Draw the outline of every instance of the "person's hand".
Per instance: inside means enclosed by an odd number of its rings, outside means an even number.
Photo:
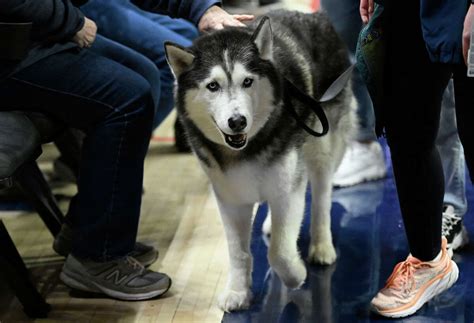
[[[364,24],[367,24],[372,17],[374,10],[374,0],[361,0],[360,5],[360,15],[362,20]]]
[[[79,45],[79,47],[84,48],[84,47],[88,48],[92,46],[92,45],[95,40],[97,32],[97,27],[94,21],[91,20],[86,17],[85,16],[85,21],[83,26],[82,29],[77,32],[73,38],[73,41]]]
[[[198,24],[198,28],[201,32],[214,29],[215,30],[223,29],[225,25],[226,26],[246,26],[241,22],[248,21],[255,19],[253,15],[230,15],[224,10],[218,6],[212,6],[204,13],[200,20]]]
[[[466,15],[464,23],[464,27],[462,36],[463,40],[463,54],[465,63],[467,64],[468,51],[470,46],[470,38],[474,16],[474,5],[471,4],[471,5]]]

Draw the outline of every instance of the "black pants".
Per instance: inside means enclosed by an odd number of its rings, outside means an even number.
[[[442,96],[449,80],[453,75],[455,84],[457,117],[460,137],[465,149],[467,163],[474,174],[474,127],[469,125],[474,107],[474,80],[466,77],[466,67],[448,64],[432,63],[429,58],[422,35],[419,9],[414,8],[418,2],[411,3],[409,11],[401,4],[394,0],[388,24],[390,32],[388,38],[385,89],[384,121],[388,141],[391,151],[393,167],[402,214],[410,248],[412,255],[422,260],[431,260],[439,253],[441,242],[441,220],[444,191],[444,177],[440,159],[435,143],[438,131]]]

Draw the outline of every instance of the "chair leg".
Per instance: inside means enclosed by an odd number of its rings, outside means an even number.
[[[31,202],[53,236],[56,236],[59,232],[64,219],[64,215],[59,208],[49,186],[35,161],[31,161],[22,166],[15,174],[15,179],[25,194],[26,198]]]
[[[24,308],[25,313],[30,317],[35,318],[42,318],[47,317],[48,312],[51,310],[51,307],[38,292],[36,288],[30,279],[30,274],[17,250],[2,221],[0,219],[0,272],[6,279],[6,280],[15,293]]]

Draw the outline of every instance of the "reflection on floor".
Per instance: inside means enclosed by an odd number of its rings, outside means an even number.
[[[266,204],[260,207],[256,217],[252,241],[252,250],[254,257],[253,287],[254,299],[250,310],[224,315],[223,323],[250,322],[369,322],[388,321],[369,312],[369,304],[372,297],[383,284],[391,272],[395,263],[405,258],[407,254],[407,244],[401,219],[393,176],[385,180],[362,184],[353,187],[335,190],[333,198],[332,221],[332,230],[338,255],[337,263],[328,267],[308,265],[308,279],[301,290],[288,290],[270,269],[266,258],[268,238],[262,235],[261,227],[267,212]],[[440,295],[420,310],[416,315],[400,320],[388,320],[391,322],[474,322],[474,285],[471,281],[471,277],[474,272],[474,248],[470,245],[454,257],[460,268],[460,277],[457,283],[448,291]],[[309,213],[307,208],[299,244],[302,255],[306,257],[309,241]],[[469,232],[474,232],[474,220],[472,211],[466,214],[466,226]],[[468,192],[469,204],[473,205],[474,200],[472,188],[469,183]]]

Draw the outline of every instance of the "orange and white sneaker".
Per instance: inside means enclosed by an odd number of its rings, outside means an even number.
[[[410,255],[406,260],[396,265],[384,288],[371,300],[372,310],[382,316],[395,318],[408,316],[414,313],[419,309],[427,302],[437,295],[448,289],[457,281],[459,272],[457,265],[451,258],[447,251],[447,241],[443,237],[441,252],[433,261],[427,262],[423,262],[416,258]]]

